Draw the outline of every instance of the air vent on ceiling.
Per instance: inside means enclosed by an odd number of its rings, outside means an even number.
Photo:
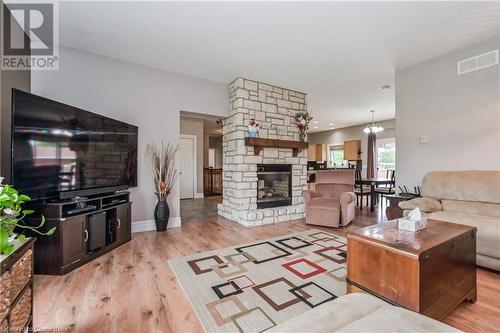
[[[457,74],[460,75],[470,72],[485,68],[491,66],[499,64],[499,49],[481,54],[480,55],[465,59],[457,62]]]

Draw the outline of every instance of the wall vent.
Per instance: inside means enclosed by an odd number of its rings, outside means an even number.
[[[499,49],[491,51],[473,57],[462,60],[457,62],[457,74],[460,75],[470,72],[482,69],[491,66],[499,64]]]

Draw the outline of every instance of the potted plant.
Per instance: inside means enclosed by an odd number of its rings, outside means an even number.
[[[248,128],[249,132],[249,137],[257,137],[258,135],[258,131],[260,126],[261,126],[256,120],[252,118],[250,120]]]
[[[29,196],[23,194],[19,194],[15,188],[9,185],[3,183],[3,177],[0,177],[0,255],[9,255],[14,250],[16,239],[18,242],[22,242],[27,238],[22,234],[16,234],[14,229],[20,230],[24,229],[32,231],[41,235],[50,235],[54,233],[56,228],[54,227],[46,232],[42,232],[38,230],[45,224],[45,220],[42,215],[40,225],[34,227],[32,226],[24,225],[22,221],[28,215],[32,214],[35,211],[29,210],[23,210],[22,205],[31,200]]]
[[[158,201],[155,207],[154,214],[155,222],[157,231],[164,231],[166,230],[170,214],[167,198],[175,181],[177,174],[174,163],[175,155],[178,149],[178,146],[174,146],[169,143],[165,146],[163,142],[158,146],[157,144],[153,143],[147,145],[146,154],[146,159],[151,169],[155,188],[155,192]]]
[[[309,124],[310,122],[313,118],[311,114],[307,111],[299,111],[295,113],[294,112],[293,116],[295,123],[299,130],[299,135],[300,141],[305,141],[306,137],[306,134],[309,128]]]

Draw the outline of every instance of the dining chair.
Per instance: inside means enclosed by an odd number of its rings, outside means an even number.
[[[395,194],[395,170],[387,170],[386,175],[387,179],[391,179],[391,183],[389,184],[383,185],[375,188],[375,192],[377,196],[377,198],[379,198],[380,205],[382,208],[383,202],[383,196],[386,195]]]
[[[363,207],[363,197],[366,197],[366,206],[368,207],[369,205],[368,198],[371,197],[371,186],[362,185],[362,184],[356,181],[361,180],[361,170],[356,170],[355,175],[355,181],[356,179],[354,192],[356,195],[356,206],[361,208],[360,209],[364,208]]]

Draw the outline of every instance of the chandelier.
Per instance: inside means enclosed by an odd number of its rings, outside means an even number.
[[[375,110],[370,110],[372,118],[372,122],[366,126],[363,130],[364,133],[378,133],[383,131],[384,129],[380,123],[374,123],[374,114]]]

